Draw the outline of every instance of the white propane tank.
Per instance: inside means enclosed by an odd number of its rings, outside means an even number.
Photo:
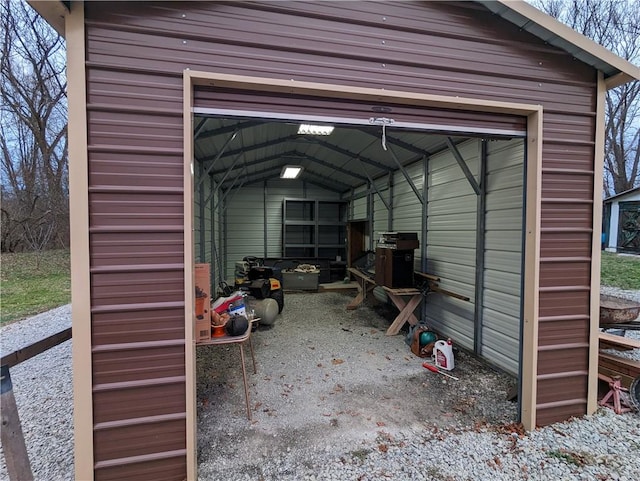
[[[260,318],[260,325],[272,325],[274,322],[278,314],[278,306],[277,301],[271,298],[267,298],[265,299],[252,299],[249,303],[249,307],[253,309],[256,317]]]
[[[446,341],[440,340],[436,342],[433,350],[435,358],[435,365],[439,368],[451,371],[454,367],[454,357],[452,349],[452,341],[450,338]]]

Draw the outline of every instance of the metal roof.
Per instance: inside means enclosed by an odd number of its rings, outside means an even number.
[[[567,52],[577,59],[604,73],[605,79],[610,79],[606,87],[611,88],[633,80],[640,80],[640,68],[611,52],[605,48],[524,1],[486,0],[479,0],[487,9],[551,45],[555,46]]]
[[[605,203],[610,202],[621,197],[629,195],[635,193],[640,193],[640,187],[636,187],[617,194],[611,196],[605,199],[604,200]]]
[[[447,148],[447,138],[451,139],[454,144],[466,139],[468,135],[449,136],[444,134],[387,127],[385,131],[385,147],[382,142],[382,127],[374,125],[337,125],[329,136],[301,135],[297,133],[300,122],[251,119],[196,115],[194,123],[194,150],[196,162],[203,163],[205,172],[209,173],[223,190],[279,178],[282,167],[286,165],[301,165],[304,169],[301,179],[305,181],[339,193],[345,193],[374,179],[381,177]]]

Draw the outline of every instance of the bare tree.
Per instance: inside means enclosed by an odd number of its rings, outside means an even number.
[[[68,186],[66,89],[64,41],[45,21],[22,0],[11,0],[0,3],[0,33],[1,37],[0,70],[1,76],[0,91],[2,102],[0,109],[0,159],[2,171],[2,250],[33,249],[34,232],[52,232],[47,236],[36,236],[41,247],[51,247],[52,239],[60,246],[68,246]],[[49,225],[45,228],[42,224],[45,220]],[[42,245],[46,237],[47,245]]]
[[[635,0],[536,0],[535,5],[547,13],[622,57],[637,64],[640,60],[640,6]],[[606,101],[606,122],[604,192],[607,197],[630,189],[640,185],[640,82],[635,81],[608,91]]]

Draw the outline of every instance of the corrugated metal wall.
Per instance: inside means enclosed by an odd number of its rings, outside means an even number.
[[[476,241],[476,219],[477,197],[459,165],[450,151],[446,150],[429,158],[428,162],[427,245],[427,272],[441,277],[440,287],[471,298],[469,302],[436,293],[428,294],[426,315],[429,321],[439,332],[454,339],[456,343],[470,350],[474,350],[474,313],[475,291]],[[471,172],[477,179],[479,169],[480,149],[480,140],[472,139],[456,146]]]
[[[350,205],[349,214],[349,220],[366,220],[368,215],[367,202],[368,196],[363,196],[352,201]],[[357,195],[366,190],[366,186],[355,190],[354,194]]]
[[[544,424],[585,412],[589,329],[590,241],[592,228],[596,71],[470,2],[285,2],[262,3],[182,2],[157,4],[130,2],[111,3],[89,2],[86,7],[86,31],[89,163],[91,287],[93,346],[96,479],[124,479],[137,473],[138,479],[183,479],[185,470],[185,421],[175,421],[185,414],[184,359],[172,358],[168,353],[184,344],[182,184],[182,73],[185,69],[411,91],[440,95],[541,104],[544,109],[540,315],[539,340],[538,424]],[[96,357],[103,350],[122,360],[134,352],[146,361],[122,368],[126,383],[99,383],[103,369]],[[177,423],[179,435],[146,437],[143,444],[124,434],[124,429],[144,420],[139,429],[151,431]],[[466,123],[457,112],[438,112],[443,123]],[[106,439],[97,433],[107,422],[115,435]],[[152,462],[157,475],[140,475],[146,462]],[[565,343],[577,343],[566,363]],[[383,212],[376,207],[376,231],[383,222]],[[151,371],[141,368],[152,359],[161,359]],[[153,357],[150,349],[166,350],[167,357]],[[328,110],[343,108],[343,102],[332,102]],[[132,451],[142,456],[131,462]],[[113,345],[113,338],[126,345]]]
[[[521,139],[509,141],[491,141],[487,143],[486,196],[485,213],[484,278],[481,344],[480,351],[482,356],[516,376],[519,369],[521,314],[523,218],[524,144]]]

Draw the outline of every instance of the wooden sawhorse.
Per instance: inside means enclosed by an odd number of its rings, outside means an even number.
[[[412,325],[416,325],[418,321],[414,314],[414,310],[418,307],[423,297],[423,292],[415,288],[391,288],[382,286],[385,291],[394,304],[400,311],[392,323],[386,331],[386,335],[396,335],[407,321]],[[403,296],[410,296],[408,301],[403,300]]]
[[[356,279],[358,287],[357,286],[358,292],[355,298],[347,305],[346,310],[352,310],[356,309],[359,305],[363,303],[366,298],[367,294],[373,290],[376,286],[375,280],[363,273],[357,269],[349,267],[348,272],[353,275]]]

